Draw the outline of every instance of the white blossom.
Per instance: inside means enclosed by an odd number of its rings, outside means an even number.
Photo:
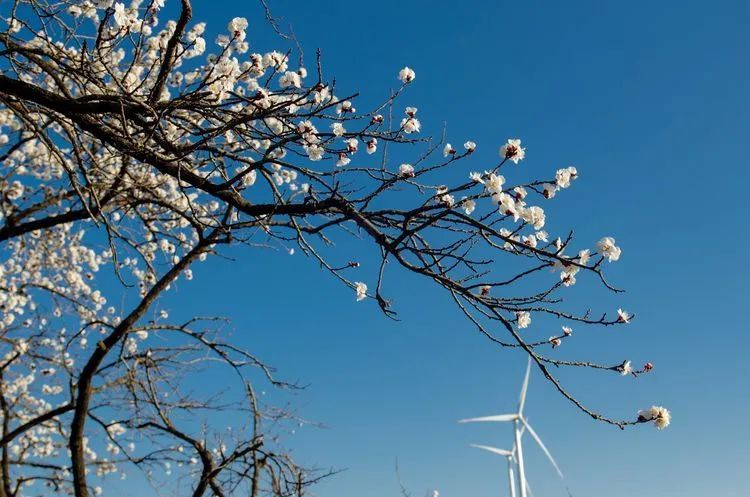
[[[357,301],[361,301],[365,299],[367,296],[367,290],[368,288],[366,284],[361,282],[355,282],[355,286],[356,294]]]
[[[399,72],[398,78],[402,83],[407,84],[412,82],[415,78],[415,72],[407,66],[402,69]]]
[[[529,224],[533,225],[534,229],[538,230],[544,227],[546,218],[545,214],[543,209],[537,206],[533,206],[524,209],[521,214],[521,217]]]
[[[138,12],[136,9],[126,8],[123,3],[119,2],[115,4],[114,13],[114,20],[117,26],[121,28],[131,29],[138,21]]]
[[[629,323],[631,318],[631,315],[626,311],[622,309],[618,308],[617,312],[618,316],[618,321],[619,321],[623,323]]]
[[[231,35],[236,39],[240,41],[244,40],[246,36],[246,30],[248,26],[248,22],[246,18],[242,17],[235,17],[229,22],[228,27],[228,31],[233,34]]]
[[[584,265],[586,265],[590,257],[590,250],[586,249],[580,251],[578,255],[579,259],[579,264]]]
[[[623,362],[623,363],[619,368],[620,373],[622,376],[626,376],[632,373],[633,371],[631,361],[627,360]]]
[[[413,177],[414,175],[414,167],[410,164],[406,163],[399,165],[399,175],[403,177]]]
[[[297,72],[287,71],[279,78],[279,83],[282,88],[294,87],[292,88],[301,88],[302,84],[300,75]]]
[[[521,160],[525,159],[525,148],[521,147],[521,139],[508,139],[507,143],[501,146],[499,152],[501,158],[510,160],[517,164]]]
[[[347,154],[342,152],[338,154],[338,160],[336,164],[339,167],[345,166],[349,164],[351,160],[347,155]]]
[[[620,259],[621,253],[621,249],[615,245],[615,239],[611,237],[604,237],[597,243],[597,247],[601,254],[610,262],[614,262]]]
[[[469,176],[471,180],[477,183],[484,184],[481,173],[475,172],[470,172]]]
[[[559,169],[556,173],[556,184],[561,188],[568,188],[570,185],[572,180],[577,178],[577,169],[573,166],[563,169]]]
[[[491,173],[484,183],[486,188],[489,192],[494,194],[498,194],[502,193],[505,180],[504,176]]]
[[[334,135],[339,137],[345,135],[346,131],[342,123],[338,122],[336,122],[330,125]]]
[[[325,152],[324,147],[316,145],[311,145],[306,148],[307,155],[308,153],[308,158],[312,161],[317,161],[321,160]]]
[[[523,329],[529,327],[531,323],[531,316],[529,312],[525,311],[516,311],[517,327]]]
[[[671,422],[671,415],[670,411],[663,407],[657,406],[653,406],[649,408],[638,412],[638,420],[642,422],[653,422],[655,427],[660,430],[668,427]]]
[[[475,210],[476,206],[476,201],[472,199],[465,199],[465,196],[463,201],[462,199],[462,207],[467,215],[471,215],[474,210]]]
[[[554,184],[547,183],[543,185],[543,196],[548,199],[550,199],[554,197],[558,189],[558,185]]]

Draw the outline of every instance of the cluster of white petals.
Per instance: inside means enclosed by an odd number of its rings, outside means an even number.
[[[653,406],[647,409],[641,410],[638,413],[639,422],[653,422],[655,427],[660,430],[668,427],[671,422],[671,415],[670,411],[663,407],[657,406]]]

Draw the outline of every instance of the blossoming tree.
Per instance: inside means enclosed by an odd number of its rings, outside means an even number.
[[[495,344],[528,354],[548,380],[579,409],[598,420],[620,426],[652,421],[660,428],[669,424],[669,412],[655,406],[631,420],[612,420],[580,403],[553,375],[550,367],[584,367],[635,375],[652,369],[650,364],[635,370],[629,361],[614,365],[558,360],[551,351],[570,338],[575,325],[614,326],[627,324],[632,317],[622,310],[596,318],[566,311],[561,294],[586,273],[608,290],[618,292],[605,279],[602,268],[621,257],[614,238],[604,237],[595,247],[576,249],[571,233],[559,236],[546,232],[544,203],[572,185],[579,174],[574,166],[561,169],[538,181],[513,183],[514,169],[521,167],[526,151],[519,138],[505,141],[495,164],[478,164],[471,159],[477,145],[469,140],[461,146],[423,138],[416,107],[399,107],[404,92],[417,81],[415,71],[407,67],[398,72],[399,87],[374,109],[357,109],[355,96],[336,93],[317,58],[313,70],[292,63],[291,52],[250,53],[246,18],[234,18],[214,43],[203,39],[205,24],[193,21],[190,0],[182,0],[175,20],[158,21],[165,0],[134,0],[128,5],[110,0],[17,0],[3,4],[0,61],[0,312],[0,497],[65,493],[81,497],[100,494],[115,474],[122,478],[132,469],[184,495],[299,495],[322,474],[301,468],[284,452],[275,428],[286,415],[261,403],[254,390],[259,374],[275,385],[284,386],[261,361],[223,336],[219,320],[198,318],[175,324],[155,304],[177,279],[192,280],[191,266],[235,244],[257,245],[274,241],[294,246],[353,291],[353,300],[375,302],[387,317],[395,314],[383,283],[391,272],[407,270],[446,290],[470,325]],[[227,367],[238,381],[233,407],[248,414],[233,430],[197,421],[202,413],[222,410],[228,405],[190,390],[190,376],[203,367]],[[336,231],[359,234],[380,252],[380,267],[371,275],[331,247],[329,235]],[[527,341],[521,331],[542,315],[558,317],[564,326],[547,340]],[[393,163],[394,149],[421,144],[423,153],[411,163]],[[458,163],[466,164],[464,180],[450,186],[440,178]],[[541,275],[544,283],[529,294],[527,279]]]

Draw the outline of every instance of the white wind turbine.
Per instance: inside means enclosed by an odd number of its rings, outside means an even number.
[[[474,444],[469,444],[473,447],[488,451],[489,452],[506,457],[508,465],[508,474],[510,493],[510,497],[516,497],[516,481],[514,472],[514,468],[516,463],[516,446],[514,442],[513,451],[509,451],[489,446]],[[527,480],[525,483],[525,488],[528,494],[532,495],[531,489]],[[521,437],[526,429],[525,428],[522,427],[521,432]]]
[[[508,422],[512,421],[514,423],[515,447],[517,454],[517,459],[519,479],[519,486],[521,497],[527,497],[528,485],[525,474],[521,437],[523,433],[524,428],[528,430],[532,437],[545,454],[562,480],[563,474],[551,454],[535,431],[528,422],[523,413],[530,375],[531,361],[531,357],[529,359],[525,376],[520,393],[518,411],[515,413],[495,415],[459,420],[460,423],[477,422]],[[512,492],[510,497],[514,497],[514,492]]]
[[[489,446],[475,444],[471,444],[471,446],[477,448],[499,455],[506,457],[507,461],[509,485],[510,491],[510,497],[516,497],[516,488],[514,470],[515,460],[514,462],[515,445],[513,451],[510,451]]]

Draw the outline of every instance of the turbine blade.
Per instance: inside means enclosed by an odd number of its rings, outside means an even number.
[[[531,357],[528,358],[527,368],[519,398],[519,408],[518,410],[519,414],[522,414],[528,389],[528,385],[529,381],[531,364]]]
[[[565,479],[562,472],[552,456],[550,452],[546,447],[538,435],[523,417],[520,417],[523,424],[528,430],[536,442],[540,447],[556,470],[561,479]]]
[[[532,492],[527,480],[525,480],[524,483],[528,496],[531,497],[533,496],[533,492]]]
[[[470,446],[476,448],[480,449],[499,455],[503,456],[508,457],[512,456],[512,452],[504,449],[501,449],[489,446],[474,444],[470,444]]]
[[[499,415],[494,415],[482,417],[472,418],[463,419],[458,421],[459,423],[480,422],[502,422],[513,421],[519,418],[518,414],[503,414]]]

